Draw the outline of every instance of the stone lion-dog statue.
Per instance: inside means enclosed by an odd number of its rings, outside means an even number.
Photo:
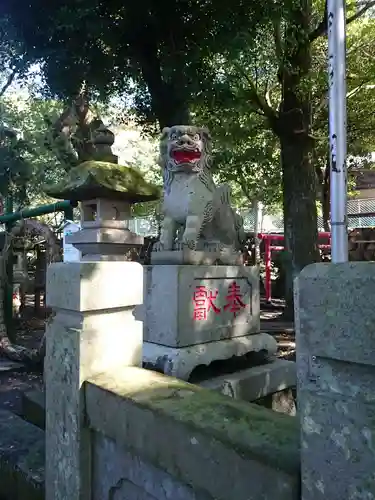
[[[211,169],[212,161],[212,145],[210,133],[207,129],[193,126],[174,126],[163,129],[160,144],[160,154],[159,163],[163,170],[164,190],[164,195],[162,208],[164,217],[162,224],[160,241],[158,246],[159,250],[169,251],[184,248],[191,250],[204,250],[213,246],[220,251],[232,252],[238,253],[245,239],[242,217],[235,212],[231,206],[231,191],[229,185],[216,186],[213,180]]]

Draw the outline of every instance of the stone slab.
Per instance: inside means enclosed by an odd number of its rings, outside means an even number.
[[[375,337],[374,333],[375,315],[375,308],[371,299],[375,292],[375,263],[367,262],[356,262],[354,263],[310,265],[305,268],[297,279],[296,298],[299,305],[296,315],[300,330],[303,330],[310,349],[314,355],[327,357],[343,361],[355,362],[375,366]],[[305,340],[299,338],[300,342]]]
[[[144,324],[144,341],[171,347],[181,347],[239,337],[260,331],[259,271],[254,267],[228,266],[163,266],[159,266],[146,266],[144,278],[144,305],[142,309]],[[238,292],[237,298],[231,299],[231,292]]]
[[[295,304],[298,390],[298,408],[301,424],[301,460],[302,500],[375,499],[375,429],[374,425],[375,405],[375,360],[374,356],[375,342],[374,330],[375,314],[373,299],[375,292],[375,263],[358,262],[338,264],[320,264],[308,266],[300,274],[295,283]]]
[[[51,500],[65,500],[70,499],[91,500],[90,431],[84,424],[85,404],[82,386],[87,377],[96,373],[115,372],[127,365],[142,365],[142,323],[134,318],[134,307],[143,302],[143,269],[140,264],[133,262],[79,263],[52,264],[48,269],[47,297],[55,313],[46,326],[45,384],[46,392],[46,499]]]
[[[178,479],[120,446],[114,441],[100,433],[93,432],[93,496],[92,500],[101,500],[109,498],[116,500],[211,500],[213,499],[202,492],[198,492],[184,484]]]
[[[191,250],[187,248],[168,251],[162,250],[153,250],[151,253],[151,261],[152,265],[206,265],[210,266],[215,265],[230,265],[232,266],[243,265],[243,257],[241,253],[236,253],[231,250],[222,250],[217,249],[209,251],[207,250]]]
[[[282,360],[276,360],[270,363],[240,371],[235,373],[214,378],[198,384],[205,388],[218,391],[223,394],[233,398],[245,400],[250,402],[274,393],[296,386],[296,365],[294,362]]]
[[[292,416],[296,416],[297,412],[297,408],[296,393],[295,388],[289,388],[266,396],[253,402],[270,409],[274,411],[286,414]]]
[[[204,491],[208,496],[217,500],[260,500],[300,500],[299,455],[299,423],[297,419],[242,401],[226,397],[214,391],[209,391],[195,385],[149,371],[135,368],[128,368],[116,373],[102,374],[89,378],[85,385],[87,418],[91,429],[116,442],[118,447],[132,452],[136,457],[153,464],[196,491]]]
[[[85,245],[97,244],[99,245],[103,244],[114,245],[136,245],[140,246],[144,243],[144,238],[132,232],[128,229],[112,228],[104,227],[88,228],[83,224],[84,229],[72,234],[67,237],[67,242],[76,246],[81,245],[83,249]]]
[[[5,359],[0,359],[0,374],[1,372],[18,371],[23,370],[26,368],[24,364],[23,363],[15,362]]]
[[[45,395],[44,391],[34,390],[36,391],[27,391],[22,394],[22,415],[25,420],[40,428],[44,430],[45,428]]]
[[[5,500],[44,500],[44,435],[43,431],[10,412],[2,410],[0,410],[0,497]]]
[[[277,351],[277,342],[273,337],[265,333],[240,337],[233,339],[194,345],[188,347],[178,348],[167,347],[149,342],[143,342],[143,366],[183,380],[188,380],[190,375],[197,366],[204,365],[209,366],[213,361],[230,359],[234,356],[242,356],[248,353],[264,351],[270,356],[274,355]]]
[[[374,426],[375,404],[368,404],[359,410],[359,399],[347,400],[327,394],[319,394],[301,390],[298,394],[299,411],[302,429],[301,456],[302,500],[314,500],[371,499],[375,498],[375,473]]]
[[[69,263],[57,263],[47,268],[47,306],[54,308],[80,312],[85,312],[128,307],[143,303],[143,269],[140,264],[133,262],[73,262]]]

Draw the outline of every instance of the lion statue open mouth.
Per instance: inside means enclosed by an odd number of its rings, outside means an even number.
[[[198,150],[189,150],[185,148],[182,149],[174,149],[171,153],[171,157],[174,161],[176,165],[183,164],[193,165],[194,164],[201,159],[201,152]]]
[[[163,170],[164,188],[163,211],[164,217],[160,241],[160,249],[167,250],[175,250],[177,245],[183,245],[191,250],[195,250],[209,244],[217,245],[235,252],[239,251],[244,240],[243,220],[231,207],[231,195],[229,185],[216,186],[213,180],[211,172],[212,153],[211,138],[208,129],[184,125],[163,129],[160,144],[160,164]]]

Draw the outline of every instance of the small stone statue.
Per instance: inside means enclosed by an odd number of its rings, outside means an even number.
[[[211,151],[211,137],[207,129],[190,126],[174,126],[163,130],[160,145],[160,163],[163,169],[164,187],[163,211],[164,217],[159,245],[155,250],[160,252],[187,249],[194,251],[211,251],[229,254],[238,253],[245,238],[242,217],[237,214],[231,206],[231,194],[229,185],[216,186],[212,178],[211,167],[212,158]]]
[[[53,150],[64,167],[67,171],[83,162],[91,160],[99,160],[117,163],[117,157],[112,154],[111,147],[114,141],[114,134],[108,130],[101,119],[90,110],[88,99],[84,92],[81,92],[63,112],[53,124],[46,118],[49,129],[46,139],[46,144]]]

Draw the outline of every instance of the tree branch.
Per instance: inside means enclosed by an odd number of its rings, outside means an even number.
[[[271,97],[271,93],[277,86],[278,88],[278,84],[275,84],[271,85],[267,85],[265,95],[265,99],[270,108],[273,108],[272,103]]]
[[[369,89],[374,87],[368,83],[373,80],[369,79],[363,81],[358,85],[351,90],[348,91],[346,95],[347,100],[351,99],[354,96],[359,92],[364,89]],[[325,91],[320,97],[316,96],[316,99],[319,99],[319,103],[315,106],[315,110],[314,115],[318,115],[321,110],[327,106],[328,98],[328,91]]]
[[[327,31],[328,20],[327,16],[328,6],[328,0],[325,0],[324,11],[323,17],[322,20],[314,30],[310,33],[309,37],[309,41],[312,42]]]
[[[20,57],[18,61],[13,65],[13,68],[11,72],[3,86],[0,90],[0,98],[2,97],[12,84],[20,71],[26,68],[27,63],[26,54],[25,52],[24,54],[20,55]]]
[[[17,68],[15,68],[8,77],[5,83],[0,90],[0,99],[5,94],[8,89],[12,84],[18,73],[19,69]]]
[[[238,173],[237,180],[237,181],[244,195],[249,201],[253,201],[254,196],[252,196],[252,195],[246,184],[246,180],[244,175],[243,175],[242,171],[237,170],[237,175]]]
[[[352,90],[347,92],[346,97],[348,99],[349,99],[358,93],[361,89],[366,88],[368,81],[369,80],[365,80],[353,89]]]
[[[359,18],[367,12],[371,7],[375,6],[375,1],[370,1],[368,2],[352,16],[348,18],[347,17],[346,24],[348,24],[354,21]]]
[[[275,46],[275,51],[278,62],[281,63],[282,61],[283,54],[282,41],[281,32],[280,19],[273,21],[273,34]]]
[[[326,0],[325,3],[323,19],[314,30],[310,33],[309,37],[309,41],[312,42],[321,36],[326,35],[328,27],[327,10],[328,4],[328,0]],[[362,16],[371,8],[375,5],[375,0],[371,1],[368,1],[362,8],[358,9],[356,13],[345,20],[347,25],[356,20]]]
[[[234,63],[237,70],[246,80],[250,88],[251,99],[256,108],[263,112],[264,116],[270,120],[273,121],[277,119],[277,115],[275,110],[267,103],[266,99],[261,96],[258,92],[256,87],[254,83],[244,70],[239,64]]]

